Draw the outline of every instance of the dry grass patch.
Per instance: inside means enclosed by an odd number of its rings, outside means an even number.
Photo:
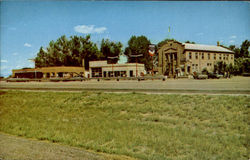
[[[150,95],[133,93],[127,94],[117,94],[97,92],[68,93],[66,92],[33,92],[9,91],[0,93],[0,131],[16,135],[35,138],[41,140],[48,140],[52,142],[65,144],[99,152],[128,156],[141,159],[248,159],[249,139],[248,133],[249,129],[248,121],[249,115],[249,97],[245,96],[223,96],[187,95]]]

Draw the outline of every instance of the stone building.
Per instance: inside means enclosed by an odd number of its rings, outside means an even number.
[[[217,46],[210,45],[194,44],[185,43],[181,43],[177,41],[169,41],[169,42],[162,46],[158,51],[158,70],[159,74],[171,76],[175,76],[176,75],[181,76],[193,74],[194,72],[199,73],[205,68],[210,72],[212,72],[214,68],[214,66],[218,61],[222,61],[226,63],[227,64],[234,64],[234,53],[230,50],[221,46],[217,42]]]

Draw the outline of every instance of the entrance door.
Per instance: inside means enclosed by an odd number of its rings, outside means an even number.
[[[130,77],[133,77],[133,70],[130,70]]]

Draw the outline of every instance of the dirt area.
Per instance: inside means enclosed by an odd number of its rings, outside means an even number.
[[[133,160],[132,158],[124,156],[111,155],[100,153],[95,153],[78,148],[74,147],[69,147],[69,146],[52,143],[45,141],[39,141],[31,139],[27,139],[19,137],[9,135],[2,133],[0,133],[0,160],[60,160],[64,159],[71,160]]]
[[[222,93],[231,94],[229,93],[238,94],[250,94],[250,77],[234,77],[230,79],[209,79],[205,80],[185,79],[167,79],[166,81],[156,80],[148,80],[144,81],[128,80],[114,81],[116,80],[104,81],[100,81],[94,80],[79,82],[7,82],[0,82],[0,89],[18,89],[41,90],[67,90],[72,91],[95,90],[114,91],[118,92],[127,91],[137,91],[144,92],[142,91],[161,92],[165,92],[169,93],[172,92],[177,93],[181,93],[185,92],[192,93],[198,92],[199,93]]]

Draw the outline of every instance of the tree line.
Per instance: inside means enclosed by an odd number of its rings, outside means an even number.
[[[64,35],[55,41],[51,40],[46,48],[40,47],[39,51],[35,59],[35,66],[38,67],[61,66],[84,66],[87,70],[89,67],[89,61],[100,60],[108,60],[108,63],[117,63],[117,62],[122,54],[126,55],[128,58],[128,62],[132,63],[136,62],[145,64],[146,70],[151,70],[153,66],[157,64],[157,59],[158,55],[156,51],[156,57],[152,60],[148,53],[148,47],[151,43],[149,39],[145,36],[132,36],[128,41],[128,46],[123,50],[123,46],[121,42],[115,42],[108,39],[102,39],[99,49],[97,44],[91,41],[91,35],[81,36],[71,36],[68,38]],[[225,67],[225,64],[220,64],[224,62],[218,62],[215,67],[215,70],[220,73],[224,71],[229,71],[234,74],[250,73],[250,59],[249,50],[250,41],[245,40],[239,48],[234,45],[225,48],[232,50],[235,54],[235,65]],[[165,39],[156,45],[156,50],[161,47],[169,41],[174,39]],[[190,43],[195,44],[195,42],[187,41],[184,43]],[[84,62],[81,61],[84,59]]]

